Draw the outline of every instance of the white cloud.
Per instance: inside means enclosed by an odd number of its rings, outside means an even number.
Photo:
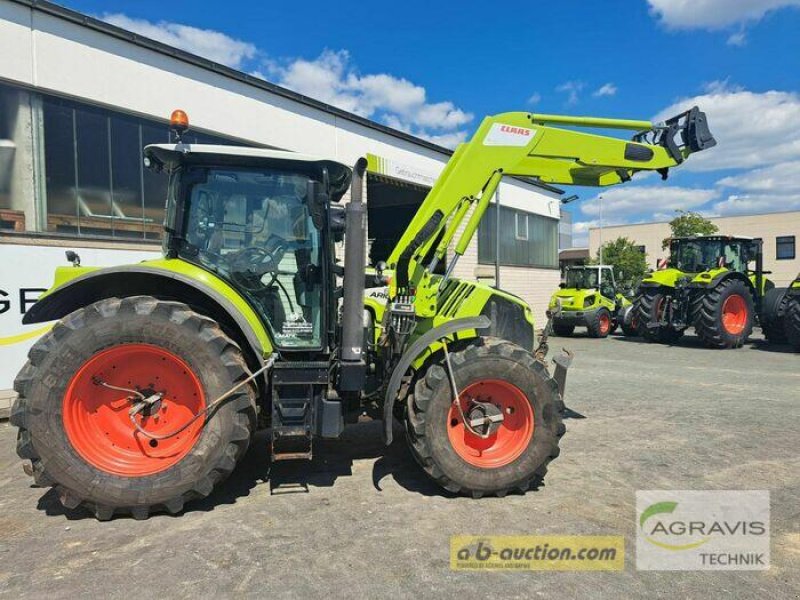
[[[718,181],[717,185],[729,188],[735,188],[743,192],[775,193],[800,192],[800,160],[772,165],[731,176],[726,177]]]
[[[445,146],[454,146],[466,139],[467,131],[462,128],[473,120],[473,115],[447,101],[431,103],[427,101],[425,88],[402,78],[383,73],[373,74],[360,74],[352,63],[349,53],[344,50],[335,51],[325,50],[314,61],[301,58],[279,60],[268,56],[253,44],[231,37],[223,33],[165,21],[153,22],[124,15],[107,13],[101,17],[105,21],[141,35],[184,50],[237,69],[246,69],[253,75],[361,116],[374,119],[390,126]]]
[[[800,195],[770,194],[731,194],[724,200],[713,204],[712,211],[715,215],[721,216],[769,213],[795,210],[800,209]]]
[[[655,122],[663,120],[696,105],[707,114],[710,130],[718,142],[717,146],[694,155],[680,168],[689,171],[710,171],[720,169],[744,169],[800,159],[800,94],[775,90],[758,93],[731,86],[727,81],[716,81],[707,85],[705,94],[680,100],[662,111],[654,117]]]
[[[453,148],[467,139],[467,131],[458,131],[449,133],[437,134],[432,134],[422,131],[417,131],[416,135],[431,142],[444,147]]]
[[[800,6],[800,0],[648,0],[652,13],[656,15],[664,25],[671,28],[680,29],[694,29],[699,28],[718,29],[742,23],[759,21],[767,12],[790,6]]]
[[[535,105],[538,104],[541,100],[541,96],[538,92],[534,92],[528,99],[527,103],[531,105]]]
[[[163,21],[153,22],[142,19],[135,19],[119,13],[111,14],[107,13],[101,16],[104,21],[143,36],[192,53],[233,68],[241,68],[244,62],[255,57],[257,53],[256,46],[229,36],[217,31],[197,28],[185,25]]]
[[[676,210],[694,210],[719,197],[720,193],[717,189],[688,188],[664,185],[665,186],[639,186],[610,188],[594,197],[583,202],[580,211],[585,215],[599,220],[600,212],[600,202],[599,197],[603,197],[602,204],[603,224],[607,225],[613,222],[629,222],[632,216],[645,215],[649,219],[653,212],[672,213]]]
[[[390,126],[413,134],[443,145],[453,146],[465,139],[467,132],[461,129],[475,118],[450,102],[427,103],[425,89],[405,79],[386,74],[360,75],[353,65],[348,52],[326,50],[315,60],[297,59],[280,64],[274,62],[267,65],[270,78],[280,85],[365,117],[378,118]]]
[[[556,92],[567,93],[567,104],[572,105],[577,104],[579,101],[580,94],[585,87],[585,83],[581,81],[567,81],[556,87]]]
[[[727,45],[738,47],[742,47],[746,45],[747,41],[747,36],[745,31],[739,31],[730,35],[726,41]]]
[[[618,89],[613,83],[607,83],[603,85],[592,94],[594,97],[613,96],[617,93]]]
[[[599,227],[599,220],[589,220],[585,221],[581,221],[573,222],[572,227],[572,247],[577,248],[588,247],[589,228]]]

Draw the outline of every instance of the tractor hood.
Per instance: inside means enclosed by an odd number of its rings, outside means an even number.
[[[646,275],[641,284],[650,285],[658,285],[668,287],[676,287],[680,279],[685,279],[695,285],[707,285],[713,282],[719,276],[729,271],[729,270],[723,267],[697,273],[687,273],[675,268],[670,268],[652,272]]]
[[[584,289],[567,288],[556,291],[552,296],[549,307],[554,309],[560,299],[562,309],[571,310],[579,310],[584,308],[587,304],[587,299],[590,299],[589,305],[593,304],[593,297],[598,293],[598,289],[592,288]]]
[[[671,268],[650,272],[643,279],[641,284],[648,285],[657,285],[669,287],[675,287],[678,280],[686,275],[686,274],[678,269]]]

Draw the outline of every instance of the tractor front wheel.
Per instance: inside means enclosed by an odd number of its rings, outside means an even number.
[[[38,485],[54,487],[63,505],[71,510],[82,505],[103,521],[121,513],[144,519],[153,511],[180,512],[186,501],[207,496],[215,485],[227,477],[247,448],[255,422],[255,386],[244,386],[206,415],[189,421],[248,374],[240,348],[224,334],[216,322],[179,303],[142,296],[102,300],[69,314],[30,349],[29,360],[16,379],[15,388],[19,395],[12,412],[11,423],[19,428],[17,450],[20,457],[31,462],[30,471]]]
[[[762,300],[762,311],[760,317],[760,322],[762,331],[767,341],[774,344],[783,344],[787,343],[787,336],[786,317],[789,298],[787,294],[787,288],[773,288],[766,293]]]
[[[800,295],[795,294],[789,298],[786,309],[785,324],[786,335],[788,342],[792,345],[795,350],[800,351]]]
[[[527,351],[512,343],[494,338],[479,338],[476,343],[450,355],[450,364],[459,396],[456,404],[445,360],[432,364],[418,380],[407,401],[406,420],[407,439],[412,453],[425,472],[448,491],[477,497],[489,495],[504,496],[508,491],[524,492],[543,481],[549,462],[559,455],[559,439],[565,432],[560,413],[563,407],[557,384],[548,374],[544,366]]]
[[[620,311],[620,317],[622,330],[625,337],[634,337],[639,335],[638,319],[637,312],[632,305],[628,305]]]
[[[683,335],[683,330],[675,328],[668,324],[663,324],[666,309],[669,298],[665,292],[657,288],[647,288],[640,292],[635,301],[634,307],[639,333],[645,341],[667,344],[672,344],[678,341]]]
[[[726,279],[705,293],[699,310],[695,317],[695,331],[708,347],[723,349],[741,347],[752,332],[754,317],[754,304],[751,290],[749,286],[739,279]]]
[[[604,338],[611,334],[616,328],[616,324],[609,310],[603,307],[601,307],[595,312],[593,316],[589,318],[587,325],[587,329],[590,336],[596,338]]]

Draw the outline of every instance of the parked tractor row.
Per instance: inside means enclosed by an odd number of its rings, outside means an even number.
[[[567,268],[565,282],[551,299],[550,310],[553,314],[553,334],[571,336],[576,325],[586,326],[591,337],[606,337],[620,325],[626,335],[637,335],[651,342],[673,344],[691,327],[709,348],[739,348],[747,340],[756,324],[760,325],[767,340],[772,343],[788,343],[800,351],[800,274],[789,288],[776,288],[763,269],[762,241],[758,239],[720,235],[710,235],[670,239],[670,256],[644,277],[631,301],[616,288],[612,267],[595,265]]]

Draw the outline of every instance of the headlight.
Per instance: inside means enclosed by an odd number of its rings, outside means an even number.
[[[583,307],[585,308],[590,306],[594,304],[595,300],[595,296],[593,293],[592,295],[586,296],[584,300]]]

